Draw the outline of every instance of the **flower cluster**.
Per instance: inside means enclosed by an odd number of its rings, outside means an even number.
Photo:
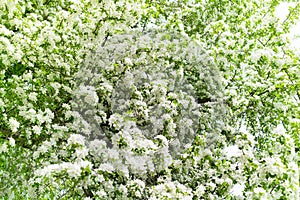
[[[158,199],[296,199],[300,196],[299,173],[300,146],[299,133],[300,104],[299,91],[299,53],[290,47],[288,34],[290,26],[299,18],[300,3],[294,3],[286,20],[281,21],[273,14],[280,1],[267,0],[223,1],[200,1],[186,0],[180,1],[102,0],[69,0],[35,1],[2,0],[0,4],[0,87],[0,196],[6,199]]]

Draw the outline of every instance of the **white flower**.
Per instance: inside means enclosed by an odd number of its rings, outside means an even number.
[[[243,195],[243,193],[245,186],[244,184],[236,184],[231,188],[230,193],[234,196],[242,197]]]
[[[242,155],[242,152],[237,145],[232,145],[234,146],[229,146],[224,149],[223,152],[225,155],[226,153],[227,158],[236,157],[238,157]]]
[[[130,66],[134,65],[133,64],[130,58],[125,58],[124,61],[124,63]]]
[[[107,194],[103,189],[96,192],[96,194],[100,197],[106,197],[107,195]]]
[[[15,141],[11,136],[9,139],[9,143],[13,148],[15,145]]]
[[[76,149],[75,152],[74,156],[77,158],[81,159],[86,157],[88,154],[88,149],[87,148],[84,148],[80,149]]]
[[[36,117],[38,120],[40,124],[45,123],[43,122],[51,123],[53,118],[54,118],[54,115],[52,111],[48,108],[46,108],[45,111],[46,112],[44,112],[40,110],[39,110],[37,115],[36,116]]]
[[[214,190],[216,188],[216,184],[215,184],[211,182],[207,183],[208,187],[211,187],[211,190]]]
[[[71,134],[68,140],[68,144],[67,144],[68,146],[74,144],[84,145],[85,143],[85,139],[82,135],[78,134]]]
[[[7,145],[8,144],[4,143],[0,146],[0,153],[5,152],[9,151],[8,150]]]
[[[107,145],[105,141],[96,139],[92,141],[89,144],[89,150],[92,152],[98,153],[99,155],[106,150],[106,145]]]
[[[13,118],[10,118],[9,120],[9,124],[12,131],[13,132],[17,132],[18,129],[20,125],[20,123]]]
[[[3,25],[1,25],[0,28],[0,33],[4,34],[5,35],[10,35],[14,32],[8,29]]]
[[[39,123],[41,124],[45,122],[44,117],[41,113],[38,113],[36,116]]]
[[[135,185],[142,189],[146,188],[145,187],[145,182],[139,179],[135,179],[135,180],[130,181],[130,185]]]
[[[103,175],[101,174],[96,173],[98,172],[93,171],[96,175],[96,179],[95,180],[101,183],[105,181],[105,179]]]
[[[20,96],[24,96],[25,94],[24,88],[20,87],[17,87],[15,90],[17,95],[18,94]]]
[[[32,79],[32,73],[30,70],[30,72],[23,75],[23,79],[27,81]]]
[[[285,126],[284,128],[283,124],[281,124],[277,125],[278,126],[274,129],[274,133],[276,133],[280,135],[284,135],[286,131]]]
[[[5,105],[4,101],[0,98],[0,106],[2,109]]]
[[[27,110],[29,111],[27,112],[30,117],[30,118],[34,116],[35,114],[36,116],[36,111],[35,110],[31,108],[32,109]]]
[[[51,122],[54,117],[54,113],[48,108],[46,108],[45,111],[45,121],[49,123],[51,123]]]
[[[68,110],[70,110],[70,105],[69,105],[65,103],[63,103],[62,107]]]
[[[253,62],[257,62],[261,57],[261,53],[256,51],[257,52],[252,52],[250,58]]]
[[[95,88],[91,86],[80,86],[79,90],[81,91],[77,91],[80,93],[78,94],[84,95],[84,101],[90,105],[95,105],[97,104],[99,99]]]
[[[71,165],[67,165],[69,166],[65,168],[67,168],[67,173],[68,173],[70,177],[76,177],[80,176],[81,172],[80,166],[76,164],[69,164]]]
[[[107,163],[102,163],[99,168],[101,171],[112,172],[114,171],[114,168],[111,164]]]
[[[161,141],[162,146],[168,146],[168,141],[166,137],[162,135],[159,135],[154,138],[157,139],[160,143]]]
[[[266,192],[263,188],[259,187],[258,187],[254,189],[254,193],[259,194],[264,194]]]
[[[36,102],[37,100],[37,93],[33,92],[29,94],[28,97],[30,100]]]
[[[84,97],[85,102],[91,105],[96,105],[98,101],[98,97],[96,92],[90,92],[90,94],[89,92],[85,98]]]
[[[80,161],[75,163],[74,165],[77,165],[81,168],[85,169],[86,168],[90,168],[91,170],[92,166],[91,162],[84,160],[80,160]]]

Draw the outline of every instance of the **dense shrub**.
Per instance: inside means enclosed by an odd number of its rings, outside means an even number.
[[[299,66],[299,52],[290,48],[287,34],[291,25],[298,19],[299,3],[290,8],[290,13],[283,22],[274,16],[274,10],[281,2],[276,0],[226,1],[148,1],[130,0],[117,1],[75,0],[29,1],[8,0],[0,2],[0,153],[0,195],[5,199],[296,199],[299,195]]]

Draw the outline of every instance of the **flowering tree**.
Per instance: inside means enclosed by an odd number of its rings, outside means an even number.
[[[299,79],[299,53],[289,47],[288,28],[297,21],[300,7],[299,3],[290,8],[290,13],[282,23],[273,14],[280,1],[275,0],[262,1],[256,0],[248,1],[141,1],[137,0],[111,1],[80,0],[30,1],[7,0],[0,3],[0,43],[1,47],[0,66],[0,149],[1,197],[15,199],[223,199],[297,199],[299,195]]]

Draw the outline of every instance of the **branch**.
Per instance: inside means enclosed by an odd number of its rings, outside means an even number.
[[[296,85],[293,79],[292,79],[290,74],[286,68],[282,70],[287,74],[290,81],[293,85]],[[296,94],[298,98],[299,100],[300,98],[300,93],[297,87],[296,88]]]
[[[146,20],[144,22],[142,32],[144,33],[146,29],[147,21],[148,23],[148,18],[146,18]]]
[[[286,19],[283,21],[282,26],[288,21],[292,14],[293,12],[294,14],[294,12],[299,5],[298,3],[292,10],[291,13],[290,11]]]
[[[197,98],[197,102],[200,104],[202,104],[210,102],[215,102],[210,98],[209,97],[201,99]]]
[[[93,198],[94,196],[92,192],[87,189],[86,190],[83,186],[82,188],[86,197],[90,197]]]
[[[265,47],[265,44],[259,39],[257,39],[261,44],[262,45]]]
[[[228,83],[225,87],[226,90],[229,86],[232,81],[233,83],[234,78],[236,77],[237,71],[238,70],[235,70],[233,75],[229,82]]]
[[[106,43],[110,34],[109,31],[106,35],[104,40],[102,44],[101,45],[102,48]]]

